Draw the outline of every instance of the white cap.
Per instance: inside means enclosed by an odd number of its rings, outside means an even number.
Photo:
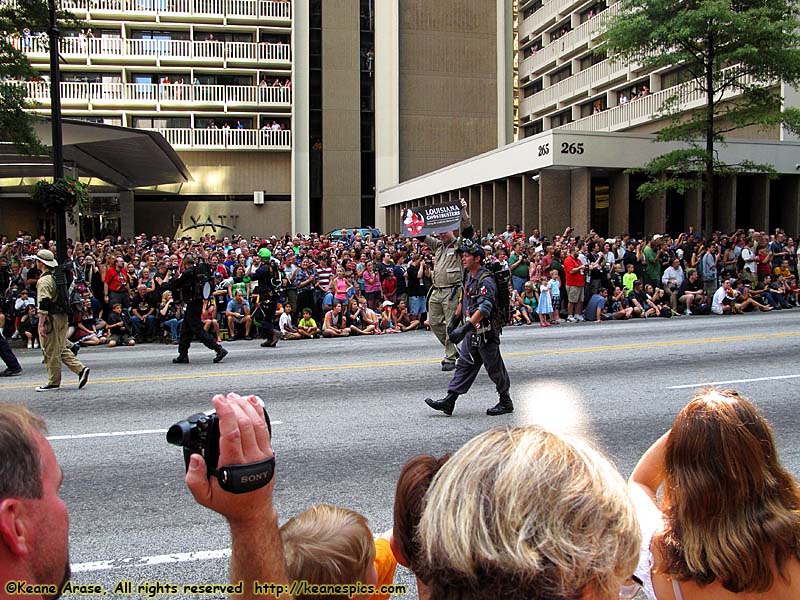
[[[383,302],[382,307],[393,306],[394,303],[388,300],[387,300]]]

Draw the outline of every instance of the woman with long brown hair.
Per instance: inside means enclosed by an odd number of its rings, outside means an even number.
[[[650,600],[787,600],[800,598],[800,489],[797,482],[780,464],[771,430],[763,416],[749,401],[734,392],[709,389],[701,392],[678,414],[670,431],[653,444],[641,458],[630,478],[629,485],[642,528],[643,545],[637,574]],[[663,498],[658,502],[657,491],[663,487]]]

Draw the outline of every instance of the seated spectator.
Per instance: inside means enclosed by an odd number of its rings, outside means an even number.
[[[114,347],[118,345],[131,346],[135,346],[135,341],[133,337],[133,326],[130,317],[122,311],[122,303],[117,302],[112,305],[112,311],[109,317],[107,326],[108,338],[108,347]]]
[[[27,349],[39,349],[39,336],[38,332],[39,316],[35,304],[29,304],[25,306],[25,311],[20,320],[19,330],[21,335],[27,342]]]
[[[396,323],[396,312],[393,308],[393,303],[389,300],[385,300],[382,305],[379,317],[380,321],[380,328],[383,333],[399,333],[400,331]]]
[[[684,315],[692,315],[692,308],[699,309],[705,300],[704,290],[698,274],[694,268],[688,271],[687,276],[679,288],[678,293],[679,299],[679,303],[685,305]]]
[[[282,340],[292,340],[301,339],[302,336],[296,327],[292,323],[292,316],[293,308],[291,304],[287,303],[283,305],[283,312],[280,316],[279,321],[279,328]]]
[[[656,310],[651,304],[649,299],[643,288],[643,281],[636,279],[633,284],[633,290],[628,296],[628,301],[631,308],[633,309],[632,314],[633,317],[646,318],[656,315]]]
[[[346,325],[346,318],[343,312],[342,304],[337,302],[331,309],[326,312],[323,323],[322,334],[325,337],[346,337],[350,335],[350,329]]]
[[[685,277],[683,269],[679,258],[675,258],[667,269],[664,270],[661,281],[665,296],[668,300],[672,310],[677,312],[680,295],[679,291],[684,281]]]
[[[366,299],[359,299],[355,297],[351,297],[349,301],[348,308],[346,312],[346,323],[350,330],[350,335],[368,335],[374,333],[376,329],[374,318],[367,314],[370,310],[367,306]],[[363,300],[363,304],[359,301]]]
[[[313,338],[318,336],[319,330],[315,321],[312,317],[312,312],[310,308],[307,307],[302,309],[302,318],[299,320],[297,329],[302,338]]]
[[[636,574],[650,600],[759,598],[781,600],[800,597],[800,488],[796,479],[780,464],[771,428],[759,411],[746,399],[731,391],[709,389],[702,391],[678,413],[670,429],[645,452],[630,477],[630,493],[637,510],[643,538],[642,554]],[[665,490],[659,502],[658,490]]]
[[[203,329],[212,334],[215,338],[217,343],[221,342],[219,334],[219,323],[216,317],[216,305],[213,297],[204,301],[201,313],[201,320],[203,324]]]
[[[728,313],[733,313],[737,312],[734,302],[737,293],[732,287],[732,280],[725,279],[720,287],[716,291],[713,296],[711,306],[711,313],[720,315]]]
[[[169,335],[169,342],[176,345],[179,341],[181,328],[183,321],[183,311],[179,302],[175,302],[171,291],[167,290],[162,295],[162,301],[159,309],[159,313],[162,320],[161,325],[162,329]]]
[[[419,319],[412,319],[409,315],[408,308],[404,300],[398,300],[396,319],[397,319],[397,327],[403,332],[411,331],[416,329],[419,327],[420,323]]]
[[[234,294],[234,298],[227,303],[226,314],[229,334],[231,340],[236,339],[237,335],[237,326],[244,327],[244,336],[246,340],[252,340],[251,332],[252,320],[249,301],[244,298],[244,294],[241,289],[237,289]]]
[[[396,562],[389,547],[387,536],[374,540],[365,517],[348,509],[326,505],[316,505],[286,522],[280,529],[289,580],[306,581],[310,584],[339,584],[344,585],[360,583],[373,586],[391,585],[394,577]],[[310,595],[296,595],[296,600],[311,600],[319,597]],[[365,600],[373,596],[361,594],[350,596],[358,600]]]
[[[69,338],[82,346],[91,346],[103,344],[107,342],[107,337],[99,330],[97,320],[93,314],[90,300],[84,299],[84,308],[78,318],[74,334]]]
[[[639,552],[640,540],[639,524],[624,481],[611,463],[586,443],[533,426],[513,428],[499,427],[478,435],[459,449],[437,473],[425,498],[425,505],[419,525],[420,559],[416,574],[429,586],[432,598],[483,600],[503,598],[599,600],[617,598],[623,581],[634,572]]]
[[[655,311],[651,316],[672,316],[671,310],[667,305],[665,301],[665,292],[660,288],[655,287],[649,283],[645,286],[645,292],[649,306]]]
[[[134,327],[135,334],[140,340],[150,342],[154,341],[156,334],[157,311],[151,302],[146,285],[140,284],[137,289],[137,294],[132,301],[130,312]]]
[[[738,312],[742,313],[748,311],[757,309],[766,312],[772,310],[772,307],[758,302],[752,293],[752,285],[750,282],[746,282],[734,289],[735,295],[734,302]]]
[[[606,310],[606,305],[608,298],[608,292],[606,288],[600,288],[598,292],[591,297],[584,312],[584,317],[585,321],[592,321],[598,323],[607,320],[613,319],[617,320],[630,319],[633,313],[633,308],[628,308],[622,309],[612,312]]]

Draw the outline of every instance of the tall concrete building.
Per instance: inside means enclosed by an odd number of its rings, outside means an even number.
[[[594,49],[609,17],[618,13],[620,4],[597,0],[520,0],[518,10],[519,117],[520,141],[404,183],[380,187],[378,204],[386,213],[388,231],[399,231],[403,208],[461,197],[468,199],[479,226],[505,229],[506,223],[519,223],[528,231],[536,227],[551,235],[571,224],[579,234],[594,229],[602,234],[676,232],[701,225],[701,199],[698,191],[683,196],[671,195],[642,202],[635,197],[641,178],[627,175],[624,170],[641,166],[649,159],[678,146],[652,144],[653,134],[665,124],[655,116],[667,98],[680,93],[682,112],[702,107],[704,100],[680,67],[650,71],[598,55]],[[767,131],[749,128],[731,133],[729,147],[721,149],[721,158],[735,163],[742,159],[770,162],[781,176],[773,180],[762,174],[747,174],[720,179],[713,220],[706,229],[732,230],[738,227],[772,228],[780,225],[793,234],[800,233],[800,147],[795,138],[777,126]],[[798,105],[798,93],[791,87],[778,83],[773,88],[786,105]]]
[[[116,189],[91,180],[92,205],[82,218],[83,235],[145,231],[171,235],[210,233],[210,226],[247,235],[281,234],[287,231],[328,231],[335,228],[383,224],[384,210],[376,210],[376,189],[394,185],[512,141],[513,67],[511,4],[502,0],[452,0],[434,3],[421,0],[97,0],[62,0],[61,5],[86,23],[88,30],[63,32],[60,86],[64,118],[159,131],[179,154],[194,181],[137,190]],[[46,115],[51,110],[47,39],[41,31],[15,39],[42,78],[25,84],[31,108]],[[30,180],[0,188],[0,209],[22,206]],[[37,207],[28,204],[7,223],[9,231],[33,222]]]

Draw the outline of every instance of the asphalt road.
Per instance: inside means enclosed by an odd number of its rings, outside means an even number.
[[[800,415],[797,410],[800,375],[796,349],[800,343],[800,310],[727,317],[693,317],[614,323],[508,328],[501,345],[512,382],[515,414],[492,419],[483,412],[497,400],[492,383],[482,373],[469,395],[461,398],[451,419],[424,406],[425,396],[442,397],[450,374],[439,371],[440,347],[430,332],[377,337],[280,343],[278,349],[261,349],[256,341],[227,343],[230,354],[222,364],[212,365],[212,353],[196,343],[190,350],[191,365],[172,366],[175,347],[148,345],[130,348],[86,348],[79,357],[93,370],[88,387],[78,392],[74,376],[66,372],[63,390],[39,395],[32,390],[45,381],[39,351],[18,350],[25,374],[0,384],[0,400],[25,403],[47,420],[56,454],[66,475],[62,493],[71,513],[71,555],[77,583],[102,583],[110,593],[117,582],[226,583],[229,540],[222,518],[196,505],[183,485],[183,463],[180,449],[166,444],[163,430],[181,418],[209,407],[213,393],[233,391],[258,394],[265,400],[271,418],[278,461],[276,501],[281,521],[316,503],[339,504],[364,513],[376,533],[390,528],[394,486],[402,464],[414,454],[451,452],[484,429],[503,424],[541,423],[590,437],[627,476],[643,451],[668,427],[676,413],[699,387],[717,381],[754,399],[776,429],[782,460],[793,474],[800,477]],[[414,583],[405,571],[395,581]]]

